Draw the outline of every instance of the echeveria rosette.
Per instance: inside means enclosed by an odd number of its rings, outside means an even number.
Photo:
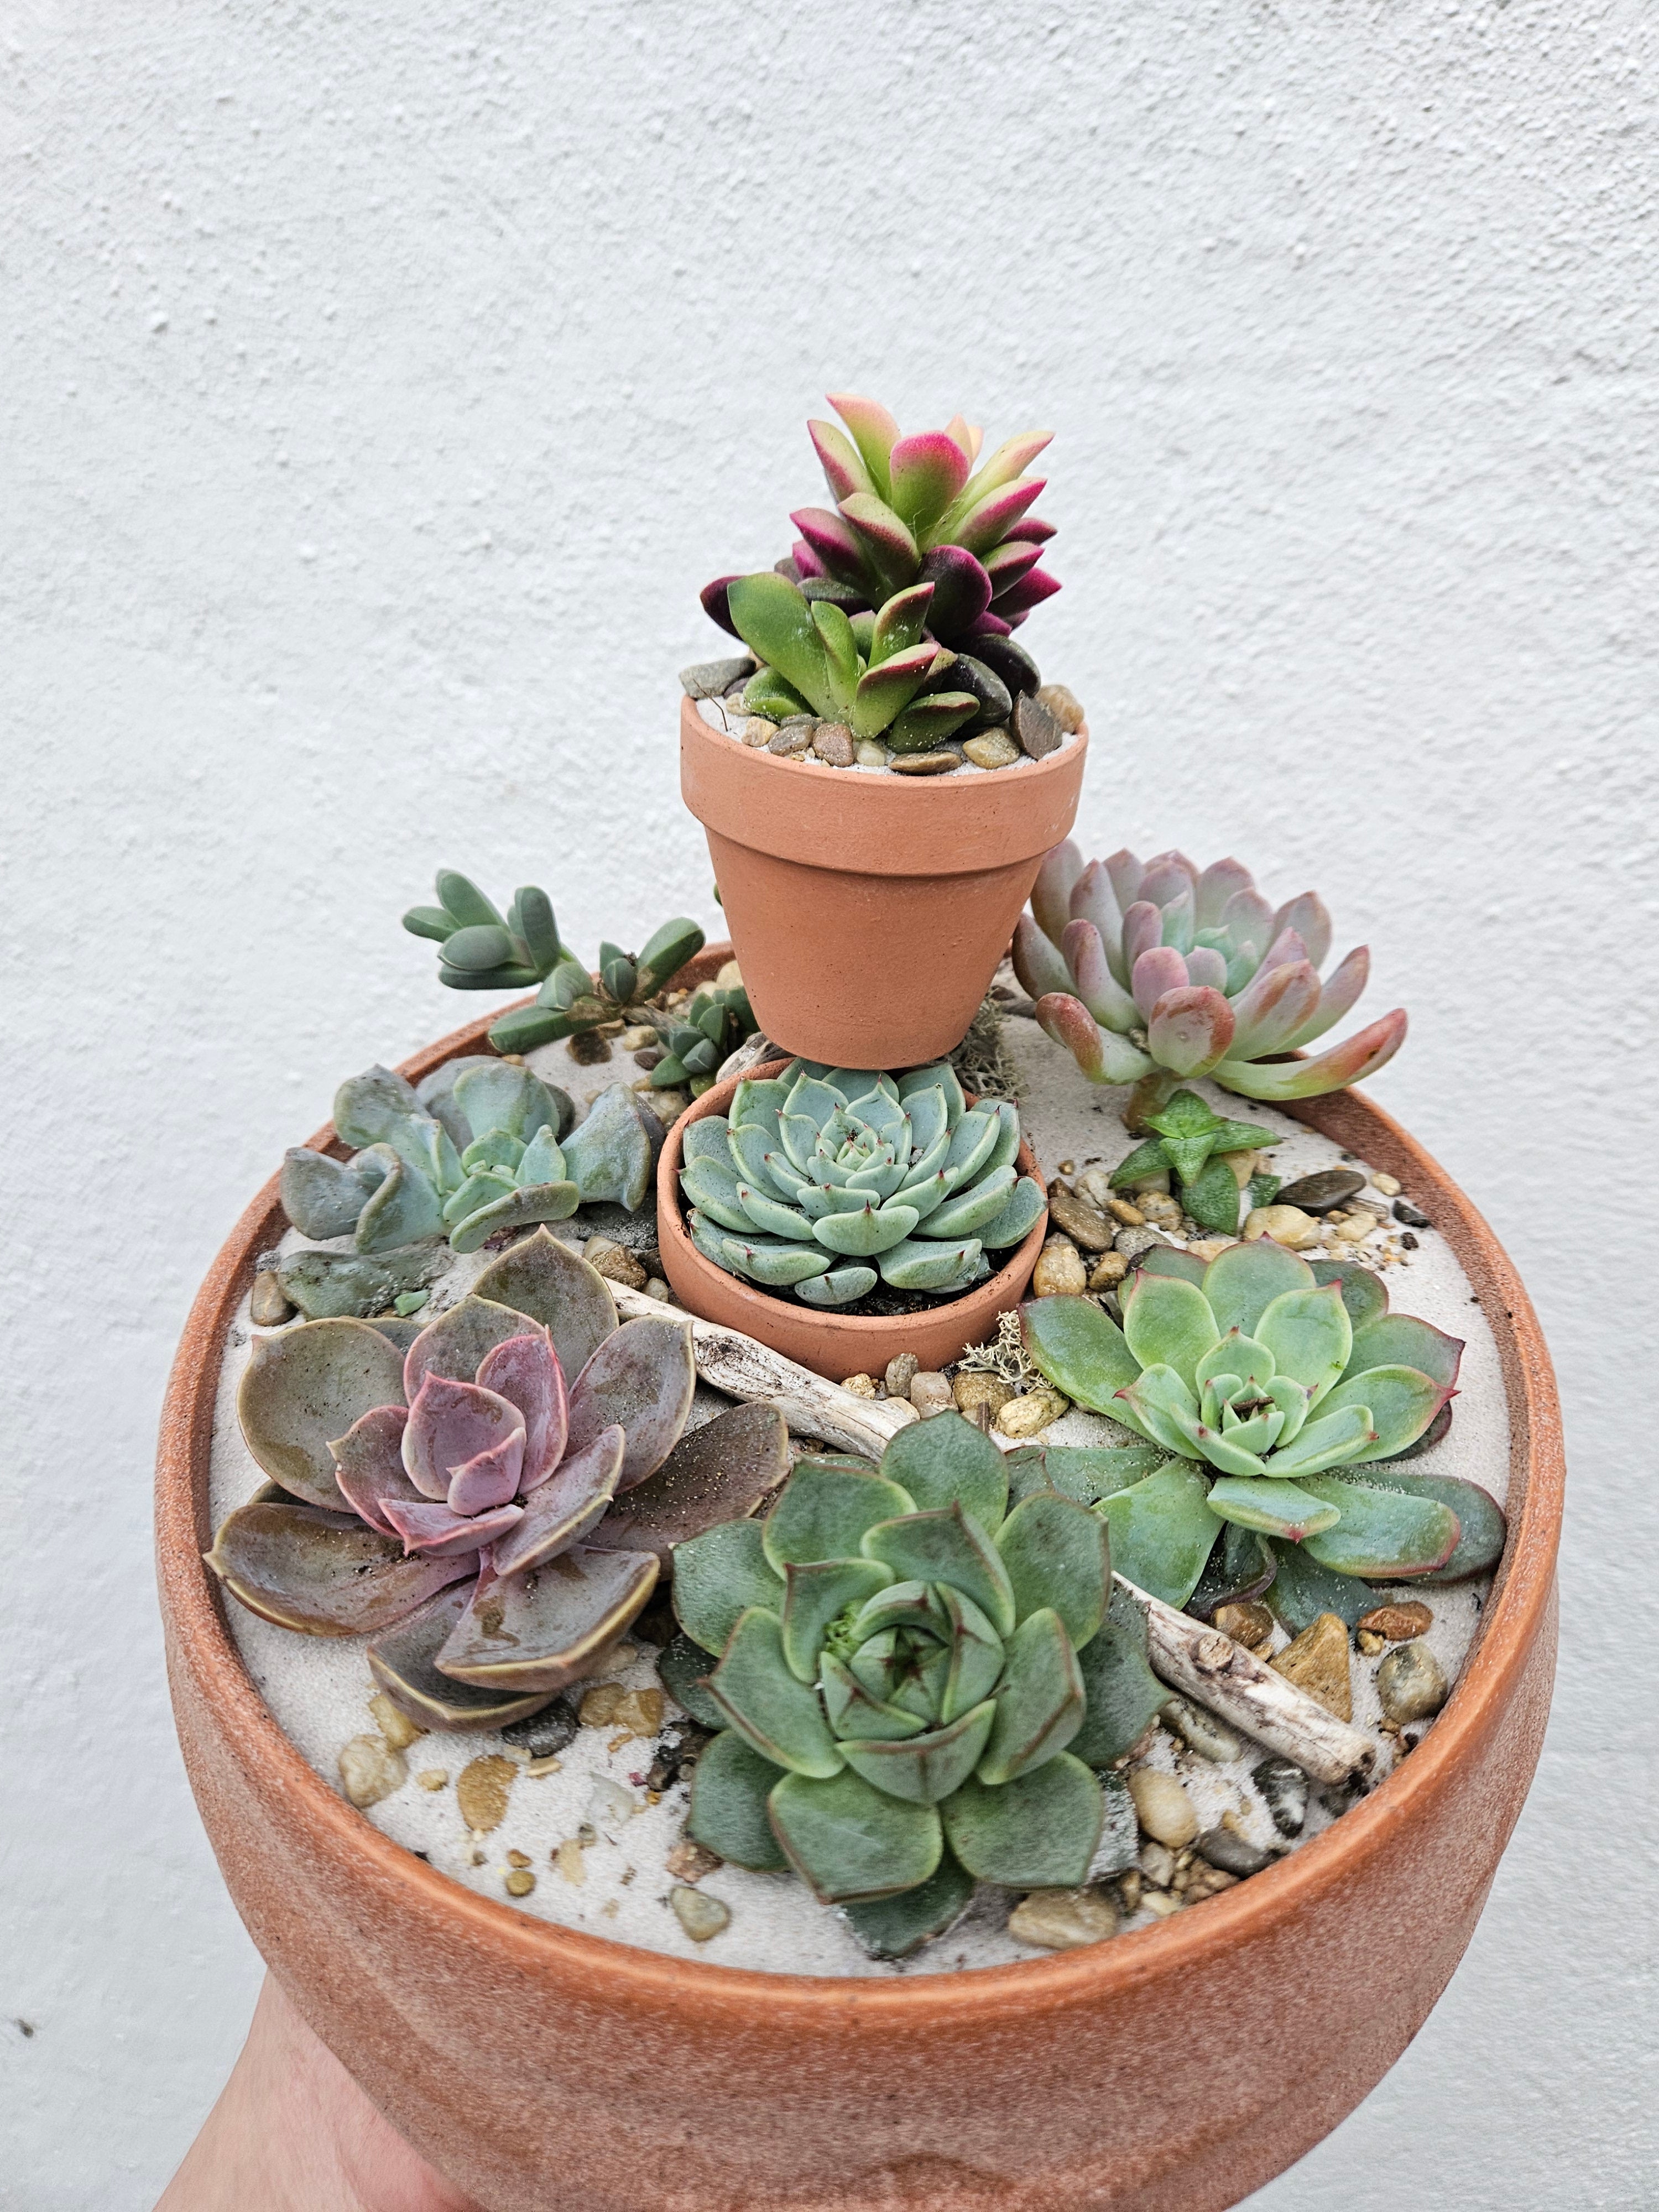
[[[710,1115],[686,1126],[681,1183],[690,1206],[686,1225],[697,1249],[717,1267],[827,1309],[849,1304],[884,1281],[895,1289],[955,1296],[991,1272],[985,1253],[1020,1243],[1043,1214],[1046,1200],[1040,1183],[1018,1173],[1019,1116],[1010,1102],[987,1100],[971,1109],[953,1069],[943,1061],[900,1076],[825,1067],[796,1060],[775,1078],[745,1079],[734,1093],[728,1116]]]
[[[595,973],[562,943],[548,894],[538,886],[520,887],[504,915],[476,884],[455,870],[439,870],[435,881],[438,905],[412,907],[402,918],[405,931],[440,945],[440,981],[457,990],[520,989],[541,985],[534,1005],[510,1011],[492,1025],[489,1036],[499,1052],[521,1053],[645,1010],[643,1003],[655,996],[704,945],[704,933],[696,923],[682,916],[662,926],[636,955],[602,943]]]
[[[344,1163],[304,1146],[285,1154],[280,1188],[284,1211],[303,1235],[320,1239],[350,1234],[358,1252],[373,1255],[445,1234],[456,1251],[471,1252],[500,1231],[567,1218],[584,1202],[609,1201],[636,1210],[644,1201],[661,1130],[626,1085],[610,1085],[574,1129],[574,1107],[567,1095],[520,1066],[484,1054],[449,1061],[416,1087],[380,1066],[339,1086],[333,1118],[340,1139],[360,1148]]]
[[[1273,909],[1241,863],[1226,859],[1202,870],[1175,851],[1144,863],[1126,850],[1087,866],[1069,840],[1048,854],[1014,940],[1013,964],[1045,1030],[1096,1083],[1129,1084],[1155,1078],[1165,1091],[1177,1079],[1205,1076],[1243,1096],[1274,1101],[1321,1096],[1369,1077],[1391,1059],[1406,1036],[1407,1015],[1399,1008],[1314,1059],[1285,1060],[1326,1034],[1358,1000],[1369,975],[1369,950],[1357,947],[1322,983],[1318,970],[1330,950],[1331,921],[1322,902],[1310,891]]]
[[[1461,1544],[1460,1495],[1484,1529],[1495,1507],[1474,1485],[1442,1480],[1414,1495],[1380,1466],[1421,1443],[1454,1395],[1462,1344],[1419,1318],[1391,1313],[1378,1277],[1355,1265],[1311,1265],[1267,1239],[1231,1245],[1207,1264],[1173,1247],[1158,1249],[1124,1284],[1121,1329],[1092,1299],[1063,1296],[1030,1301],[1022,1310],[1025,1346],[1043,1376],[1080,1405],[1114,1418],[1170,1457],[1104,1501],[1120,1571],[1169,1603],[1184,1606],[1207,1569],[1223,1524],[1292,1546],[1333,1574],[1375,1581],[1426,1575],[1445,1569]],[[1273,1555],[1246,1542],[1240,1555],[1264,1560],[1270,1581]],[[1485,1558],[1460,1563],[1462,1574],[1492,1563]]]
[[[712,1087],[722,1061],[758,1028],[746,994],[740,987],[702,988],[662,1029],[664,1056],[651,1071],[650,1081],[656,1089],[684,1084],[695,1097]]]
[[[726,1725],[697,1762],[688,1832],[722,1856],[755,1869],[794,1869],[823,1903],[842,1905],[871,1948],[898,1956],[955,1919],[979,1878],[1020,1888],[1076,1886],[1086,1879],[1104,1820],[1102,1787],[1078,1748],[1103,1766],[1124,1749],[1109,1716],[1091,1712],[1092,1650],[1106,1620],[1110,1583],[1107,1534],[1099,1516],[1045,1485],[1009,1510],[1009,1469],[997,1447],[959,1415],[949,1413],[899,1432],[879,1463],[832,1458],[802,1461],[763,1522],[732,1522],[680,1547],[675,1557],[674,1607],[686,1636],[720,1662],[687,1692]],[[1136,1658],[1120,1631],[1106,1640],[1109,1669]]]
[[[1216,1115],[1194,1092],[1181,1088],[1159,1109],[1142,1115],[1143,1124],[1157,1133],[1127,1156],[1109,1177],[1114,1188],[1130,1189],[1158,1175],[1168,1175],[1179,1188],[1182,1206],[1203,1228],[1236,1237],[1245,1204],[1271,1203],[1269,1190],[1277,1191],[1277,1178],[1255,1178],[1242,1187],[1229,1162],[1232,1157],[1274,1145],[1280,1140],[1275,1133],[1260,1125],[1231,1121]]]
[[[585,1670],[645,1605],[659,1571],[651,1527],[652,1477],[670,1473],[691,1405],[695,1378],[688,1324],[671,1313],[619,1324],[610,1289],[596,1271],[542,1231],[486,1268],[473,1293],[418,1333],[343,1318],[305,1323],[257,1340],[238,1395],[241,1433],[271,1486],[222,1524],[207,1560],[234,1597],[276,1626],[317,1636],[372,1633],[370,1668],[399,1705],[429,1728],[484,1727],[533,1710]],[[787,1468],[782,1419],[759,1426],[744,1407],[713,1468],[700,1451],[699,1525],[751,1510]],[[602,1524],[617,1494],[634,1493],[619,1546]],[[686,1530],[684,1485],[674,1486],[675,1527]]]

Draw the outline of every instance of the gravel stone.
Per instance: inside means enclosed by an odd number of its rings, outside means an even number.
[[[929,776],[955,770],[963,765],[962,757],[954,750],[946,750],[891,757],[889,764],[893,772],[915,776]]]
[[[1353,1717],[1347,1628],[1338,1615],[1325,1612],[1268,1664],[1340,1719],[1349,1723]]]
[[[1184,1698],[1175,1696],[1161,1710],[1160,1717],[1170,1730],[1193,1750],[1214,1764],[1224,1764],[1239,1756],[1243,1749],[1243,1739],[1202,1708]]]
[[[920,1360],[915,1353],[901,1352],[890,1360],[884,1371],[885,1388],[890,1397],[908,1397],[913,1379],[920,1370]]]
[[[1018,1941],[1039,1948],[1054,1950],[1085,1947],[1116,1935],[1119,1923],[1116,1905],[1106,1893],[1092,1889],[1044,1890],[1031,1893],[1015,1909],[1007,1923],[1008,1933]]]
[[[670,1893],[670,1904],[687,1936],[695,1942],[706,1942],[723,1931],[731,1922],[731,1910],[725,1903],[691,1887],[678,1884]]]
[[[1032,1278],[1032,1295],[1036,1297],[1080,1293],[1086,1288],[1087,1273],[1079,1249],[1068,1237],[1058,1233],[1048,1237],[1038,1257]]]
[[[1066,733],[1050,709],[1035,695],[1023,694],[1017,699],[1012,720],[1013,731],[1026,755],[1038,760],[1054,751],[1063,744]]]
[[[1306,1773],[1288,1759],[1273,1757],[1261,1761],[1252,1771],[1252,1778],[1265,1803],[1278,1832],[1290,1838],[1300,1834],[1304,1825],[1310,1798],[1310,1783]]]
[[[1376,1687],[1384,1712],[1389,1719],[1401,1725],[1431,1717],[1441,1710],[1450,1691],[1444,1671],[1426,1644],[1418,1641],[1398,1646],[1382,1661],[1376,1674]]]
[[[383,1691],[368,1698],[368,1708],[388,1747],[393,1751],[403,1751],[416,1741],[427,1732],[401,1711]]]
[[[775,734],[768,742],[767,749],[774,755],[793,757],[810,752],[812,748],[815,723],[793,720],[779,726]]]
[[[494,1830],[506,1814],[510,1792],[519,1770],[514,1762],[497,1753],[473,1759],[462,1771],[456,1783],[457,1799],[461,1815],[469,1829],[480,1835]]]
[[[765,717],[751,716],[745,720],[740,733],[743,743],[751,749],[759,749],[768,746],[777,732],[778,726]]]
[[[1081,728],[1085,717],[1084,708],[1075,695],[1066,686],[1055,684],[1041,685],[1035,695],[1036,702],[1045,708],[1068,734],[1074,734]]]
[[[1406,1227],[1415,1229],[1431,1227],[1432,1224],[1426,1215],[1404,1198],[1395,1198],[1392,1206],[1393,1218]]]
[[[1258,1873],[1272,1863],[1275,1855],[1251,1843],[1222,1825],[1203,1832],[1198,1838],[1196,1847],[1200,1856],[1212,1868],[1240,1879]]]
[[[878,1395],[878,1387],[874,1377],[866,1373],[860,1373],[845,1377],[841,1387],[857,1398],[873,1399]]]
[[[1243,1235],[1246,1241],[1265,1236],[1292,1250],[1307,1249],[1320,1242],[1322,1232],[1318,1221],[1298,1207],[1277,1204],[1251,1210],[1245,1221]]]
[[[1362,1173],[1346,1168],[1332,1168],[1310,1174],[1282,1188],[1277,1194],[1278,1202],[1315,1214],[1322,1213],[1344,1203],[1364,1188],[1365,1177]]]
[[[254,1326],[259,1328],[276,1328],[286,1322],[295,1310],[283,1290],[277,1273],[272,1269],[263,1269],[255,1275],[250,1299],[250,1319]]]
[[[679,671],[679,680],[686,695],[694,700],[720,698],[752,675],[757,665],[751,655],[745,654],[691,665]]]
[[[1121,1283],[1128,1271],[1128,1261],[1121,1253],[1114,1249],[1103,1254],[1088,1277],[1088,1289],[1097,1292],[1113,1289]]]
[[[1252,1650],[1271,1638],[1274,1619],[1267,1607],[1257,1601],[1228,1602],[1218,1607],[1214,1613],[1214,1625],[1218,1630]]]
[[[643,1291],[648,1279],[647,1272],[633,1253],[607,1237],[596,1235],[589,1237],[581,1255],[599,1274],[635,1291]]]
[[[1128,1784],[1140,1827],[1146,1835],[1171,1850],[1178,1850],[1193,1842],[1199,1832],[1198,1815],[1187,1790],[1178,1779],[1155,1768],[1143,1767],[1130,1772]]]
[[[1010,766],[1021,758],[1021,750],[1006,728],[999,726],[981,732],[964,741],[963,746],[963,755],[978,768],[988,770]]]
[[[855,746],[855,759],[857,765],[864,767],[886,767],[890,757],[887,748],[877,739],[859,740]]]
[[[850,729],[841,723],[825,722],[819,725],[813,734],[811,750],[817,757],[832,766],[841,768],[853,766],[854,759],[854,738]]]
[[[1116,1230],[1097,1208],[1057,1178],[1048,1185],[1048,1200],[1054,1226],[1066,1233],[1082,1249],[1097,1254],[1110,1249]]]
[[[1039,1433],[1069,1410],[1069,1401],[1057,1391],[1042,1388],[1008,1402],[995,1415],[994,1425],[1003,1435],[1024,1440]]]
[[[1157,1246],[1166,1244],[1169,1241],[1160,1231],[1150,1227],[1126,1227],[1119,1231],[1115,1240],[1115,1249],[1131,1263],[1143,1253]]]
[[[955,1402],[951,1381],[942,1373],[923,1370],[916,1373],[912,1378],[908,1394],[911,1403],[923,1418],[953,1409]]]
[[[975,1370],[965,1370],[957,1374],[951,1384],[957,1409],[967,1414],[980,1405],[987,1407],[992,1419],[1016,1398],[1013,1386],[994,1373]]]
[[[1430,1607],[1419,1600],[1381,1604],[1362,1616],[1357,1625],[1358,1629],[1382,1638],[1385,1643],[1398,1644],[1425,1636],[1433,1623],[1434,1616]]]
[[[720,1856],[689,1837],[683,1837],[667,1853],[665,1861],[665,1870],[680,1882],[696,1886],[704,1876],[719,1869],[726,1863]]]
[[[380,1736],[365,1735],[350,1739],[339,1753],[337,1765],[343,1788],[348,1801],[359,1809],[366,1809],[401,1789],[408,1778],[407,1764],[400,1752],[389,1747]]]

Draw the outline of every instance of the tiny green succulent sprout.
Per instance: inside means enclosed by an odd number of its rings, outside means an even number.
[[[1101,1765],[1118,1754],[1110,1725],[1091,1727],[1089,1654],[1107,1620],[1110,1582],[1107,1529],[1097,1514],[1048,1487],[1035,1488],[1010,1510],[1008,1468],[995,1444],[957,1413],[901,1431],[880,1461],[804,1459],[763,1522],[729,1522],[676,1551],[673,1601],[684,1634],[719,1662],[689,1693],[706,1698],[724,1727],[697,1762],[688,1832],[721,1856],[753,1869],[794,1869],[822,1903],[842,1906],[867,1948],[900,1956],[957,1918],[980,1879],[1018,1887],[1077,1886],[1087,1878],[1105,1815],[1100,1782],[1072,1747],[1081,1741]]]
[[[1044,1214],[1042,1186],[1018,1171],[1019,1119],[1011,1102],[988,1099],[971,1109],[953,1069],[944,1061],[901,1075],[834,1069],[796,1059],[774,1076],[741,1082],[726,1116],[710,1115],[687,1125],[681,1183],[690,1208],[686,1223],[696,1248],[718,1267],[824,1308],[846,1306],[875,1289],[878,1279],[893,1289],[954,1297],[991,1273],[987,1254],[1020,1243]]]
[[[440,944],[440,981],[453,988],[486,990],[539,988],[534,1004],[505,1013],[489,1030],[490,1041],[501,1053],[522,1053],[617,1019],[651,1018],[648,1005],[705,943],[702,930],[688,918],[676,918],[658,930],[637,955],[602,943],[594,972],[561,941],[550,902],[544,890],[530,885],[517,891],[504,917],[480,890],[459,872],[441,869],[435,879],[439,904],[411,908],[402,919],[405,931]]]
[[[636,1211],[644,1202],[661,1127],[629,1088],[618,1083],[601,1093],[579,1126],[570,1097],[520,1066],[490,1056],[466,1056],[447,1063],[415,1088],[394,1072],[377,1066],[339,1086],[333,1115],[337,1135],[358,1150],[344,1163],[303,1146],[286,1153],[279,1187],[285,1212],[301,1234],[318,1240],[350,1235],[359,1254],[378,1254],[445,1235],[455,1251],[471,1252],[500,1231],[568,1218],[583,1202],[609,1201]]]
[[[1242,863],[1228,858],[1200,871],[1181,852],[1167,852],[1145,863],[1126,850],[1088,865],[1069,840],[1048,854],[1013,940],[1013,965],[1045,1030],[1095,1083],[1141,1085],[1156,1098],[1167,1097],[1178,1080],[1206,1076],[1239,1095],[1269,1101],[1322,1096],[1369,1077],[1392,1059],[1407,1034],[1407,1013],[1397,1008],[1335,1047],[1307,1059],[1301,1049],[1328,1033],[1357,1001],[1369,977],[1369,950],[1357,947],[1322,981],[1318,970],[1331,947],[1331,918],[1316,894],[1305,892],[1273,909]]]
[[[1477,1486],[1449,1479],[1413,1486],[1382,1466],[1439,1434],[1455,1390],[1463,1344],[1419,1318],[1390,1313],[1381,1279],[1356,1263],[1310,1263],[1267,1239],[1232,1244],[1207,1263],[1176,1248],[1159,1248],[1124,1283],[1121,1329],[1094,1300],[1062,1295],[1030,1301],[1022,1310],[1026,1348],[1042,1375],[1080,1406],[1111,1417],[1166,1455],[1158,1466],[1102,1499],[1120,1571],[1168,1603],[1183,1607],[1206,1577],[1211,1601],[1265,1589],[1285,1547],[1334,1576],[1379,1580],[1446,1573],[1474,1574],[1493,1564],[1502,1544],[1502,1515]],[[1226,1565],[1212,1561],[1224,1534]]]
[[[1114,1189],[1132,1189],[1167,1174],[1177,1187],[1184,1210],[1204,1228],[1231,1237],[1238,1234],[1243,1205],[1267,1205],[1279,1187],[1277,1177],[1256,1176],[1241,1182],[1231,1164],[1242,1156],[1276,1144],[1279,1137],[1261,1125],[1228,1121],[1216,1115],[1195,1092],[1178,1089],[1159,1109],[1144,1115],[1144,1124],[1158,1133],[1126,1157],[1109,1178]]]
[[[663,1030],[663,1056],[651,1070],[651,1082],[656,1089],[685,1085],[694,1097],[701,1095],[716,1081],[720,1066],[757,1027],[745,992],[740,987],[709,988],[698,990],[687,1005],[670,1018]]]

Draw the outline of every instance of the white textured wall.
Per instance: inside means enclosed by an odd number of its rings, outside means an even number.
[[[34,2212],[147,2206],[215,2093],[246,2021],[258,1970],[203,1842],[170,1737],[148,1558],[148,1463],[165,1367],[194,1284],[246,1197],[360,1064],[403,1054],[466,1013],[395,919],[443,860],[504,888],[541,879],[579,945],[639,935],[674,908],[714,921],[706,854],[674,788],[675,667],[716,645],[694,598],[708,574],[780,552],[785,507],[817,495],[801,422],[827,385],[877,391],[913,426],[965,409],[1000,432],[1048,422],[1064,593],[1028,635],[1092,714],[1085,845],[1238,851],[1280,896],[1314,881],[1376,956],[1371,1011],[1410,1003],[1412,1041],[1374,1088],[1464,1180],[1528,1273],[1562,1369],[1575,1455],[1561,1686],[1546,1763],[1471,1955],[1417,2044],[1359,2114],[1255,2203],[1266,2212],[1634,2206],[1652,2189],[1652,1832],[1626,1750],[1651,1754],[1652,1464],[1631,1418],[1652,1389],[1652,1115],[1655,870],[1656,19],[1640,4],[1200,4],[739,6],[413,0],[349,5],[17,0],[0,12],[0,515],[9,1130],[3,1149],[8,1521],[0,2017],[0,2204]]]

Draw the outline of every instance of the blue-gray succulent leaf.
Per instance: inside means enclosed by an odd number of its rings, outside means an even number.
[[[746,1232],[752,1225],[739,1198],[738,1178],[729,1165],[708,1156],[690,1160],[681,1170],[681,1185],[694,1206],[711,1220],[729,1230]]]
[[[930,1237],[951,1237],[975,1235],[997,1218],[1012,1193],[1017,1178],[1014,1168],[1010,1164],[982,1174],[971,1186],[948,1198],[929,1218],[927,1233]]]
[[[565,1158],[550,1123],[543,1123],[522,1149],[521,1156],[514,1170],[514,1180],[520,1188],[568,1180]]]
[[[830,1269],[827,1273],[803,1280],[795,1286],[797,1296],[810,1304],[823,1308],[835,1308],[852,1304],[874,1288],[878,1279],[876,1270],[862,1265]]]
[[[738,1184],[738,1202],[754,1227],[762,1231],[800,1243],[812,1238],[813,1224],[805,1214],[769,1196],[767,1193],[740,1180]]]
[[[883,1279],[892,1288],[939,1292],[951,1291],[974,1279],[975,1265],[983,1250],[977,1238],[938,1241],[909,1237],[882,1253],[878,1264]]]
[[[563,1155],[568,1176],[578,1185],[584,1202],[610,1202],[635,1212],[643,1205],[649,1188],[653,1155],[652,1133],[658,1127],[653,1116],[649,1128],[638,1097],[627,1085],[618,1083],[608,1086],[592,1103],[586,1116],[564,1140]]]
[[[421,1118],[425,1112],[415,1091],[399,1074],[377,1064],[362,1075],[345,1080],[337,1091],[334,1104],[334,1125],[342,1141],[359,1149],[386,1140],[394,1125],[410,1117]]]
[[[321,1240],[350,1234],[373,1193],[389,1172],[380,1147],[372,1147],[344,1163],[306,1147],[295,1147],[285,1155],[281,1176],[281,1198],[290,1222],[306,1237]]]
[[[1008,1195],[1000,1211],[977,1232],[986,1249],[1000,1250],[1021,1242],[1036,1224],[1047,1206],[1047,1197],[1042,1185],[1032,1176],[1021,1176]]]
[[[897,1079],[898,1096],[907,1102],[913,1091],[937,1086],[943,1091],[946,1103],[949,1123],[953,1130],[967,1109],[962,1085],[954,1068],[946,1061],[939,1061],[911,1071]]]
[[[354,1242],[359,1253],[383,1252],[443,1233],[445,1226],[440,1194],[420,1170],[410,1168],[390,1145],[374,1145],[357,1155],[358,1161],[371,1161],[382,1177],[359,1215]]]

